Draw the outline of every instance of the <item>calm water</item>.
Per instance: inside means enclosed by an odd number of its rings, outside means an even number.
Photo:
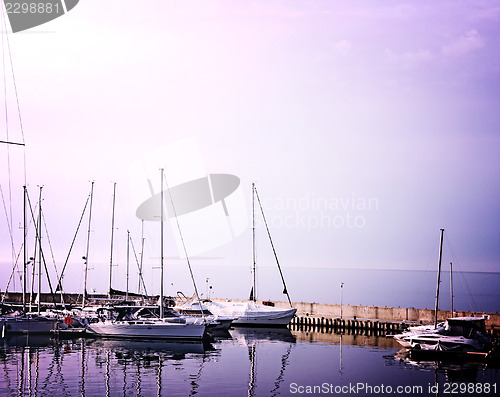
[[[287,284],[287,288],[292,300],[297,302],[340,303],[340,282],[344,283],[343,292],[343,303],[354,305],[400,307],[408,307],[434,309],[437,277],[437,271],[346,269],[291,268],[283,270]],[[500,273],[462,272],[456,271],[453,276],[454,309],[461,311],[500,313]],[[196,270],[202,281],[206,276],[213,285],[212,297],[239,299],[248,299],[250,289],[248,272],[245,268],[225,268],[223,285],[212,277],[212,269],[200,268]],[[282,286],[279,274],[274,267],[258,269],[258,289],[260,298],[278,301],[286,301],[286,297],[282,293]],[[443,271],[441,276],[440,295],[440,309],[449,311],[451,304],[450,293],[450,271]],[[204,284],[200,283],[201,288],[204,292]]]
[[[3,339],[0,351],[0,394],[8,396],[208,396],[272,396],[313,395],[308,387],[317,387],[318,395],[394,395],[443,396],[452,395],[444,390],[449,382],[459,382],[462,387],[489,388],[489,393],[461,393],[453,395],[500,395],[500,370],[480,366],[454,367],[430,363],[424,367],[400,360],[396,356],[400,349],[391,338],[359,335],[339,335],[328,333],[282,330],[236,329],[219,337],[211,344],[191,343],[142,342],[103,339],[51,340],[46,337],[19,337]]]

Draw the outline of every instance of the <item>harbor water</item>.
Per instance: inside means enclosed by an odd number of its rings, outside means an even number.
[[[132,341],[113,339],[90,339],[59,340],[38,336],[12,336],[0,340],[0,389],[4,396],[267,396],[318,395],[356,395],[360,396],[391,395],[440,396],[457,395],[498,395],[500,391],[500,370],[477,364],[462,365],[430,362],[417,363],[406,360],[400,354],[400,346],[390,337],[369,335],[336,334],[331,332],[279,329],[237,328],[217,336],[208,343],[197,343],[154,341]]]

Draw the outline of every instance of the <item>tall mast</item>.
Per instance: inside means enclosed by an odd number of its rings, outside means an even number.
[[[252,271],[253,278],[252,283],[252,289],[250,297],[250,300],[256,301],[256,295],[257,297],[256,290],[256,263],[255,240],[255,185],[256,184],[252,183],[252,256],[253,260]]]
[[[27,247],[26,245],[27,241],[27,237],[26,235],[27,231],[26,220],[27,194],[27,190],[26,186],[23,186],[24,197],[23,198],[23,235],[24,233],[23,240],[23,258],[24,256],[23,263],[23,290],[22,294],[23,304],[23,312],[26,313],[26,285],[27,263]]]
[[[161,261],[160,267],[161,271],[160,282],[160,302],[159,306],[160,314],[160,319],[163,319],[163,302],[164,298],[163,283],[164,270],[163,267],[164,262],[163,249],[164,231],[163,228],[163,216],[164,212],[163,205],[163,190],[164,170],[165,169],[161,168],[161,190],[160,194],[161,198],[160,216],[161,232],[161,245],[160,249],[161,249],[160,255]]]
[[[94,181],[92,181],[91,186],[90,200],[89,215],[88,230],[86,250],[86,254],[84,258],[85,260],[84,280],[83,291],[82,304],[82,308],[85,307],[85,303],[87,295],[86,289],[87,285],[88,264],[89,248],[90,237],[91,227],[92,203],[93,199],[93,195]]]
[[[113,246],[114,228],[114,224],[115,204],[116,182],[114,183],[113,194],[113,201],[112,212],[111,233],[110,255],[109,277],[109,281],[108,298],[111,299],[112,283],[112,277],[113,255]]]
[[[39,259],[38,276],[38,296],[37,313],[40,314],[41,308],[41,273],[42,269],[41,265],[42,259],[42,250],[41,246],[42,238],[42,213],[41,206],[42,194],[42,190],[43,186],[39,186],[39,208],[38,231],[38,244],[39,256],[38,261]]]
[[[131,231],[127,230],[127,257],[126,276],[126,301],[128,301],[129,283],[129,255],[130,237],[130,232]]]
[[[144,245],[144,220],[142,220],[141,223],[141,248],[140,259],[139,272],[138,289],[138,293],[141,294],[141,289],[142,271],[143,265]]]
[[[439,297],[440,277],[441,273],[442,251],[444,230],[445,229],[440,229],[440,242],[439,257],[438,264],[437,285],[436,293],[435,306],[435,319],[434,324],[435,328],[437,328],[438,316],[438,307]]]
[[[453,286],[452,269],[452,262],[450,262],[450,290],[451,308],[451,317],[454,317],[454,313],[453,300],[454,296],[453,295]]]

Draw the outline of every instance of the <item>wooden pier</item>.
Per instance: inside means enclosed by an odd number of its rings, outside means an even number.
[[[402,328],[402,324],[397,322],[393,322],[373,320],[350,319],[306,316],[295,316],[292,320],[289,326],[290,329],[295,330],[308,330],[331,331],[338,333],[355,333],[378,334],[392,334],[401,332]]]

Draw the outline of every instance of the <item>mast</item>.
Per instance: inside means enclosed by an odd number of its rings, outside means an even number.
[[[126,301],[128,301],[129,283],[129,255],[130,237],[130,232],[131,231],[127,230],[127,256],[126,283]]]
[[[454,296],[453,295],[453,286],[452,269],[452,262],[450,262],[450,290],[451,308],[451,317],[454,317],[454,313],[453,300]]]
[[[161,232],[161,237],[160,254],[161,262],[160,267],[161,271],[160,282],[160,302],[159,306],[160,314],[160,319],[163,319],[163,299],[164,301],[163,281],[164,271],[163,266],[164,262],[163,249],[164,232],[163,227],[163,190],[164,170],[165,169],[161,168],[161,190],[160,194],[161,198],[160,216]]]
[[[112,277],[113,255],[113,248],[114,226],[115,204],[116,183],[115,181],[113,191],[113,201],[112,212],[111,233],[110,255],[109,277],[109,281],[108,298],[111,299],[112,285]]]
[[[89,213],[88,232],[87,237],[86,254],[83,258],[85,261],[84,280],[83,291],[82,304],[82,308],[86,307],[85,306],[85,302],[87,294],[86,289],[87,284],[88,264],[89,247],[91,227],[92,204],[93,199],[93,195],[94,181],[92,181],[91,185],[90,202]]]
[[[39,316],[41,309],[41,275],[42,267],[41,269],[42,257],[42,250],[41,246],[42,236],[42,213],[41,206],[42,194],[42,190],[43,186],[39,186],[39,208],[38,231],[38,245],[39,255],[38,262],[39,260],[38,273],[38,294],[37,313]]]
[[[442,251],[444,230],[445,229],[440,229],[440,241],[439,258],[438,263],[437,284],[436,294],[435,305],[435,319],[434,324],[435,328],[437,328],[438,316],[438,307],[439,297],[440,277],[441,273]]]
[[[27,248],[26,244],[27,240],[26,232],[27,234],[26,217],[26,212],[27,190],[26,186],[23,186],[24,197],[23,198],[23,235],[24,233],[23,240],[23,289],[22,293],[23,305],[23,312],[26,313],[26,285],[27,263]]]
[[[252,254],[253,262],[252,273],[253,277],[252,284],[252,288],[250,296],[250,300],[256,301],[256,262],[255,239],[255,183],[252,183]]]
[[[138,289],[138,293],[141,294],[141,288],[142,272],[143,264],[144,244],[144,220],[141,220],[141,250],[140,259],[139,272]]]

